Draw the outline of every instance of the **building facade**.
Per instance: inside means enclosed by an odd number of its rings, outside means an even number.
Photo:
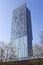
[[[12,40],[15,45],[16,47],[16,53],[17,57],[28,57],[31,49],[32,49],[32,33],[31,20],[31,16],[30,11],[26,6],[26,4],[24,4],[22,5],[14,10],[13,9],[12,22],[11,35],[11,42]]]

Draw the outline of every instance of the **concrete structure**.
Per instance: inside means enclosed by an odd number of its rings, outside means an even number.
[[[16,47],[16,53],[17,57],[28,57],[30,54],[31,49],[32,51],[32,33],[31,20],[31,16],[30,11],[26,6],[26,4],[24,4],[14,10],[13,13],[12,18],[12,22],[11,35],[11,42],[12,40],[15,45]]]

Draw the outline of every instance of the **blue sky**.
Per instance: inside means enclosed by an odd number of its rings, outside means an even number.
[[[18,7],[22,4],[26,2],[27,7],[30,9],[31,13],[31,19],[32,25],[33,39],[33,43],[38,43],[39,41],[39,37],[40,31],[43,31],[43,0],[0,0],[0,41],[10,42],[8,41],[10,41],[11,34],[11,30],[12,16],[12,11]]]

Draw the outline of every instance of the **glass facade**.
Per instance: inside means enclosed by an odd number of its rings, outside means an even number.
[[[27,36],[24,36],[18,39],[15,39],[14,42],[16,46],[16,53],[17,57],[27,57],[28,56],[28,52],[27,47],[28,49],[27,42]]]
[[[14,43],[16,46],[16,53],[17,57],[27,57],[29,52],[29,49],[32,48],[32,42],[30,44],[30,41],[32,41],[32,34],[31,25],[31,21],[30,12],[27,8],[26,5],[23,5],[19,7],[13,11],[12,22],[11,35],[11,39]]]
[[[12,39],[17,39],[15,38],[21,37],[25,35],[26,35],[27,31],[26,20],[26,9],[24,8],[20,8],[22,9],[18,9],[15,11],[13,11],[13,15],[12,20],[13,21],[12,24]]]

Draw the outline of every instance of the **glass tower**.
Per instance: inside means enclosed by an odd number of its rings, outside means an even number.
[[[11,42],[12,40],[16,47],[16,53],[17,57],[28,57],[30,54],[29,53],[32,48],[32,33],[31,20],[31,16],[30,11],[26,6],[26,4],[24,4],[22,5],[14,10],[13,9],[12,22],[11,35]]]

